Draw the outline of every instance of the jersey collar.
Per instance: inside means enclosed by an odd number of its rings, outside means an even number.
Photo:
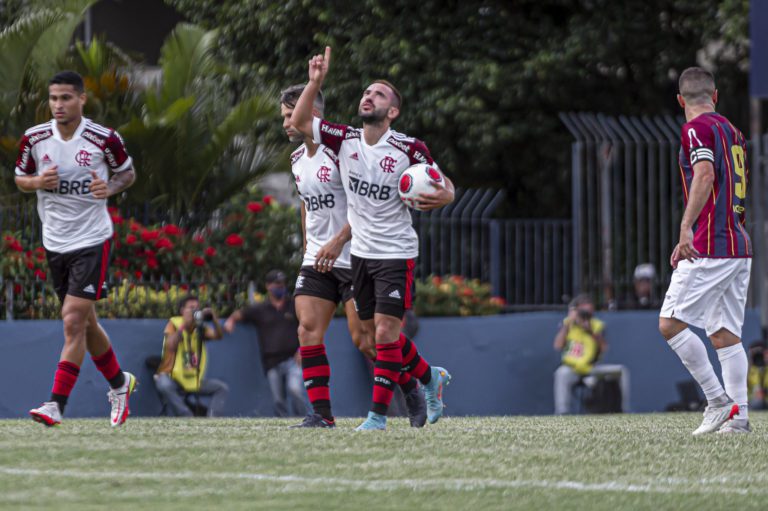
[[[362,143],[363,144],[367,147],[374,147],[388,140],[392,133],[391,127],[382,135],[378,141],[372,145],[368,145],[366,141],[365,142],[365,137],[363,133],[361,133],[361,137],[360,139]]]
[[[59,131],[57,127],[57,122],[55,118],[51,121],[53,136],[54,139],[64,142],[68,142],[76,138],[80,137],[81,133],[84,131],[87,120],[85,117],[81,117],[81,121],[70,140],[66,141],[63,140]]]

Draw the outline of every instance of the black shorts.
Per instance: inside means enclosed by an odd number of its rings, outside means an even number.
[[[387,314],[401,319],[404,315],[405,311],[411,309],[414,291],[414,271],[415,263],[414,259],[389,259],[381,260],[360,258],[352,255],[353,290],[356,309],[361,320],[373,319],[374,313]]]
[[[106,240],[104,243],[94,246],[63,253],[59,253],[46,250],[46,254],[50,271],[53,281],[54,288],[59,299],[63,302],[66,295],[70,295],[91,300],[98,300],[106,297],[108,291],[106,280],[111,244],[111,240]]]
[[[340,302],[345,303],[352,298],[352,273],[350,269],[334,268],[329,272],[323,273],[316,270],[311,266],[303,266],[300,270],[299,275],[296,281],[294,296],[306,295],[328,300],[337,304]]]

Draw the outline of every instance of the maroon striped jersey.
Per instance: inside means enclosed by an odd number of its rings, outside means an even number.
[[[710,161],[714,167],[715,179],[705,204],[693,227],[694,235],[694,246],[702,257],[725,258],[752,257],[751,241],[745,227],[745,202],[749,172],[745,139],[740,131],[724,117],[714,112],[708,112],[700,115],[683,125],[681,132],[681,145],[679,160],[685,205],[687,205],[690,188],[694,174],[694,167],[698,162]]]

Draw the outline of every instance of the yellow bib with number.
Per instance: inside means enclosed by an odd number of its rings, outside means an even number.
[[[177,346],[175,359],[171,374],[172,379],[179,383],[186,392],[197,392],[200,388],[207,364],[207,360],[205,344],[200,341],[197,329],[195,329],[191,335],[187,331],[182,331],[182,339]],[[169,319],[177,330],[181,329],[183,319],[180,315]],[[164,341],[163,351],[165,352],[165,339]]]
[[[598,343],[591,333],[580,326],[576,325],[571,325],[566,336],[566,346],[562,356],[562,363],[571,367],[577,374],[586,375],[590,373],[594,364],[598,357],[600,348]],[[593,317],[590,321],[590,328],[593,333],[600,334],[604,329],[604,323]]]

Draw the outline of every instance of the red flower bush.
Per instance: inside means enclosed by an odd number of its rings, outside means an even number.
[[[167,235],[174,236],[178,236],[182,234],[182,230],[177,226],[173,224],[168,224],[162,228],[163,232]]]
[[[158,230],[146,230],[146,229],[141,232],[141,237],[142,241],[146,242],[151,241],[158,239],[160,235],[160,231]]]
[[[270,206],[273,202],[273,197],[269,195],[265,195],[262,199],[265,205]]]
[[[166,238],[160,238],[155,242],[154,247],[158,249],[170,249],[174,248],[174,244],[173,243],[170,239]]]
[[[178,224],[165,222],[152,225],[144,225],[135,219],[123,216],[118,208],[110,207],[109,214],[113,221],[114,232],[112,244],[113,257],[108,279],[151,280],[169,282],[249,280],[261,280],[266,268],[280,267],[289,273],[298,269],[301,254],[299,217],[295,208],[282,206],[268,198],[264,201],[241,194],[225,206],[207,223],[186,229]],[[27,245],[26,239],[39,239],[35,229],[23,233],[7,232],[0,234],[0,276],[21,282],[37,279],[47,280],[46,252],[40,245]],[[16,299],[20,305],[26,299],[26,308],[38,306],[28,300],[26,287],[22,284],[21,297]],[[227,256],[219,255],[223,249]]]
[[[243,238],[239,235],[235,233],[228,235],[225,240],[225,243],[229,246],[233,247],[237,247],[242,246],[244,242]]]

